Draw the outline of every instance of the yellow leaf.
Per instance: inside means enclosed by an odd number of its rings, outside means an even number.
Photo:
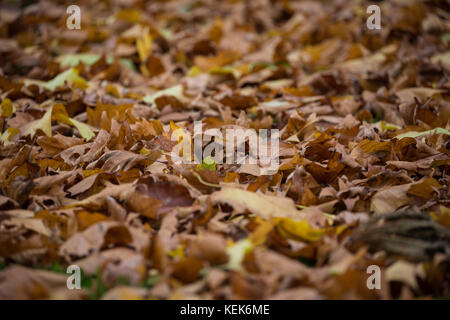
[[[61,122],[65,124],[75,126],[80,133],[80,135],[88,141],[94,137],[95,135],[88,125],[87,125],[69,117],[65,108],[63,104],[57,103],[48,109],[42,118],[38,120],[35,120],[33,124],[25,131],[24,135],[31,134],[33,137],[37,129],[41,129],[47,136],[51,136],[51,126],[52,120]]]
[[[181,258],[181,259],[185,258],[185,247],[184,245],[180,245],[178,248],[167,252],[168,255],[173,258]]]
[[[0,140],[6,145],[10,141],[12,137],[20,132],[19,130],[13,127],[10,127],[1,135]]]
[[[392,145],[390,141],[380,142],[375,141],[366,139],[362,140],[358,145],[365,153],[370,154],[377,154],[381,152],[391,152],[392,150]]]
[[[211,68],[208,72],[211,74],[216,74],[223,75],[232,74],[235,79],[239,79],[242,75],[242,72],[237,69],[237,68],[229,66],[224,66],[222,67],[215,67]]]
[[[401,129],[401,127],[391,123],[383,121],[381,121],[381,128],[384,130],[396,130]]]
[[[38,129],[42,130],[47,136],[51,136],[52,134],[51,122],[52,120],[52,111],[53,107],[50,107],[41,119],[33,121],[33,122],[29,128],[24,132],[24,136],[29,134],[33,137]]]
[[[411,87],[396,91],[395,93],[399,98],[401,103],[414,103],[416,98],[421,101],[425,101],[428,99],[437,99],[441,97],[445,90],[440,89],[436,89],[425,87]]]
[[[71,118],[69,118],[70,122],[77,128],[81,136],[87,141],[91,140],[95,135],[88,125]]]
[[[83,210],[77,214],[77,218],[80,228],[83,230],[96,223],[103,221],[109,220],[110,219],[106,216],[102,214],[98,213],[91,213],[87,211]]]
[[[193,77],[198,75],[202,73],[202,70],[196,66],[192,66],[189,70],[187,75],[190,77]]]
[[[29,219],[13,218],[4,222],[5,227],[9,228],[14,227],[23,227],[27,229],[48,237],[52,234],[49,228],[45,225],[41,219]]]
[[[407,195],[407,193],[411,185],[412,184],[404,184],[402,185],[392,186],[388,186],[381,189],[374,194],[371,201],[371,211],[373,211],[377,214],[383,214],[395,211],[399,208],[405,205],[410,202],[410,200]]]
[[[141,62],[145,62],[149,56],[151,52],[152,43],[152,39],[148,28],[146,28],[142,37],[137,39],[136,41],[136,45],[139,56]]]
[[[4,117],[10,117],[14,111],[14,108],[10,99],[7,98],[6,100],[5,98],[1,104],[1,116]]]
[[[233,270],[239,271],[243,271],[242,261],[246,254],[252,250],[254,246],[253,245],[252,241],[248,238],[241,240],[233,244],[227,248],[227,252],[229,257],[229,261],[227,265],[227,268]]]
[[[53,91],[57,88],[64,85],[66,82],[70,83],[76,87],[81,89],[85,89],[89,86],[85,79],[78,75],[78,70],[74,68],[71,68],[58,75],[54,78],[48,82],[37,80],[30,79],[26,79],[24,82],[26,86],[31,85],[35,85],[40,86],[48,90]]]
[[[70,125],[71,125],[68,114],[63,104],[59,103],[57,103],[53,105],[52,110],[52,118],[51,116],[52,121],[59,121],[65,124]]]
[[[412,195],[416,196],[421,197],[428,200],[432,197],[433,192],[437,192],[438,188],[439,189],[443,187],[438,183],[438,181],[433,178],[429,177],[417,183],[411,185],[407,192],[408,195]]]
[[[116,19],[119,20],[123,20],[132,23],[137,23],[139,22],[141,17],[140,12],[139,10],[135,9],[123,9],[116,13]]]
[[[232,206],[236,211],[241,212],[249,211],[251,213],[255,214],[265,220],[276,217],[288,217],[295,220],[303,220],[306,216],[296,209],[294,202],[291,198],[267,195],[230,187],[225,187],[220,190],[211,194],[210,198],[213,203],[226,203]]]
[[[171,119],[169,123],[171,131],[175,131],[179,129],[183,129],[181,128],[183,127],[176,125]]]
[[[277,227],[281,234],[286,238],[288,238],[313,242],[318,241],[323,235],[325,231],[324,229],[316,229],[311,227],[307,221],[295,221],[288,218],[279,218],[275,219]]]
[[[419,264],[414,264],[403,260],[399,260],[387,268],[385,272],[386,280],[389,282],[393,281],[405,283],[415,290],[418,286],[417,277],[423,277],[424,275],[423,265]]]

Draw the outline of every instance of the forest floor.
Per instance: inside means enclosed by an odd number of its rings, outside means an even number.
[[[0,15],[0,299],[401,299],[450,297],[450,6],[448,1],[379,1],[381,29],[368,30],[368,1],[199,0],[149,1],[129,0],[79,1],[1,1]],[[219,151],[230,139],[222,139],[227,131],[236,132],[247,161],[227,161]],[[275,137],[278,129],[279,140],[267,139],[268,165],[253,139],[242,137],[242,131]],[[212,155],[190,162],[193,146]],[[81,28],[76,31],[77,11],[65,11],[75,2],[80,8]],[[77,266],[81,271],[80,290],[70,290],[66,284],[77,286]]]

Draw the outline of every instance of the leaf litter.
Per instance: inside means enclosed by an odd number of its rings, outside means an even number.
[[[379,299],[448,298],[450,294],[450,215],[449,190],[450,156],[449,5],[442,1],[381,1],[382,30],[366,29],[366,1],[262,1],[110,1],[102,2],[81,1],[82,30],[65,29],[65,1],[6,2],[0,6],[0,299]],[[221,164],[208,157],[198,164],[177,164],[172,152],[177,143],[170,138],[178,128],[193,133],[194,121],[200,121],[205,129],[280,129],[280,162],[274,173],[254,164]],[[82,269],[82,290],[68,290],[65,269],[74,263]],[[381,268],[382,290],[368,290],[366,269],[373,264]],[[177,134],[178,142],[189,138]]]

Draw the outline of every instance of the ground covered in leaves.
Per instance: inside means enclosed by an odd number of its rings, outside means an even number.
[[[82,11],[81,31],[66,29],[66,9],[73,1],[3,1],[0,6],[0,298],[125,299],[345,299],[448,298],[450,293],[450,207],[449,199],[450,129],[450,7],[447,1],[380,1],[382,30],[367,30],[367,1],[341,1],[223,0],[173,1],[106,0],[77,2]],[[194,121],[202,121],[203,128],[280,129],[280,165],[274,174],[266,174],[259,164],[178,164],[173,161],[171,134],[180,127],[192,132]],[[82,268],[82,290],[68,290],[66,268],[73,264]],[[381,290],[368,290],[367,283],[369,265],[381,267]]]

